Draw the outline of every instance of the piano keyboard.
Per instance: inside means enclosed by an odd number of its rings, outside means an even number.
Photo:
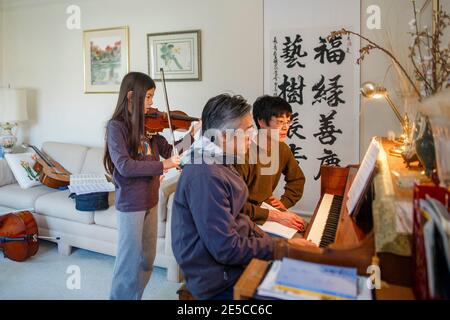
[[[331,244],[335,241],[335,238],[341,210],[343,198],[342,196],[328,194],[324,194],[318,210],[314,219],[313,224],[310,229],[307,239],[311,241],[320,247],[325,247]]]

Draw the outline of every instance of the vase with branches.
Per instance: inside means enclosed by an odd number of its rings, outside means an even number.
[[[411,4],[413,12],[412,19],[409,24],[410,28],[411,44],[408,49],[408,56],[411,61],[413,73],[407,71],[407,69],[394,54],[391,50],[354,31],[344,28],[332,32],[328,37],[328,41],[340,36],[348,36],[353,35],[358,37],[367,43],[360,48],[359,55],[356,63],[361,64],[366,56],[373,50],[379,50],[389,57],[401,77],[408,83],[411,90],[418,101],[422,101],[423,98],[434,95],[443,90],[450,87],[450,43],[444,45],[442,42],[446,29],[450,26],[450,15],[437,5],[433,7],[433,27],[431,31],[427,26],[422,26],[418,18],[418,12],[415,0],[411,0]],[[404,158],[412,158],[411,150],[415,151],[428,176],[431,176],[436,167],[436,163],[430,125],[428,120],[419,114],[415,122],[412,139],[414,142],[409,150],[404,154]],[[419,150],[425,146],[426,150]]]

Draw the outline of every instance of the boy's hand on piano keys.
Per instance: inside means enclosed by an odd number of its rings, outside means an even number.
[[[317,245],[310,241],[303,238],[293,238],[288,240],[288,244],[292,245],[301,246],[313,247],[317,247]]]
[[[268,220],[277,222],[288,227],[293,228],[299,231],[304,231],[305,229],[305,224],[306,226],[304,219],[303,219],[295,213],[290,212],[286,211],[282,212],[280,211],[270,210],[269,213]]]
[[[270,205],[279,210],[283,211],[287,211],[287,209],[281,201],[273,196],[272,196],[268,199],[270,203]]]

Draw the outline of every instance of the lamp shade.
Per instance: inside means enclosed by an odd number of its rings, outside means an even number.
[[[9,122],[19,122],[28,120],[27,103],[26,90],[20,89],[0,88],[0,123]]]

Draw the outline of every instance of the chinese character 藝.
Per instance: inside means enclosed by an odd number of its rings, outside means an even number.
[[[281,56],[286,64],[287,68],[292,68],[297,65],[302,68],[306,66],[300,62],[299,59],[304,57],[308,55],[307,52],[301,52],[302,46],[301,42],[304,41],[299,34],[297,34],[295,40],[291,42],[291,38],[289,36],[285,36],[286,42],[283,43],[283,54]]]

